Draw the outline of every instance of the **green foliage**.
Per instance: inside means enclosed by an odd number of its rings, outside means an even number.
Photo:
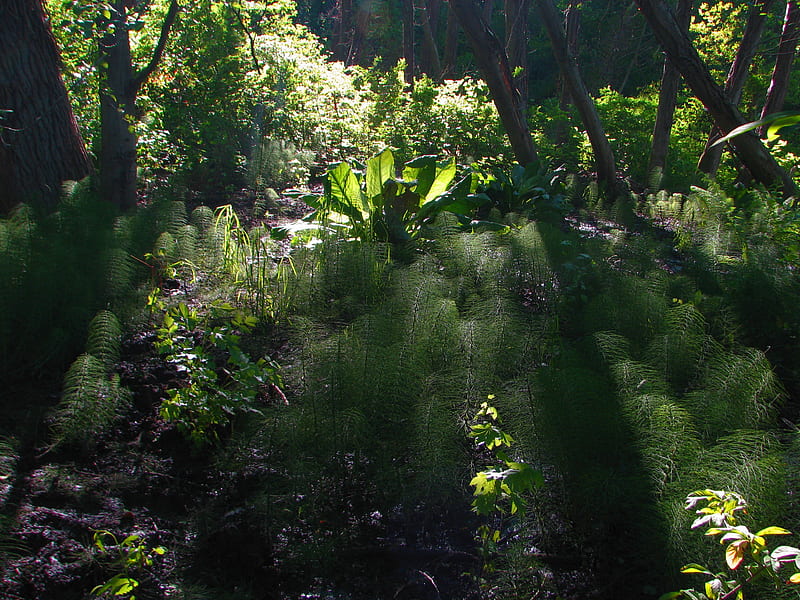
[[[487,515],[496,512],[503,514],[507,511],[512,515],[523,512],[526,506],[525,494],[544,484],[543,475],[528,464],[512,461],[507,454],[506,448],[510,448],[514,441],[510,435],[499,428],[499,416],[496,408],[484,402],[474,418],[468,436],[473,439],[477,447],[487,449],[501,465],[488,468],[477,473],[469,483],[474,488],[473,510],[480,515]],[[495,531],[492,537],[495,542],[499,539],[500,531]],[[490,395],[488,400],[493,400],[494,396]]]
[[[54,444],[76,444],[89,445],[95,436],[106,431],[129,401],[129,392],[120,386],[119,375],[109,375],[106,366],[101,360],[90,354],[82,354],[74,361],[65,375],[62,395],[54,420]]]
[[[681,573],[706,575],[712,577],[704,585],[703,592],[688,589],[662,595],[661,600],[688,598],[695,600],[718,600],[743,599],[745,589],[758,579],[770,579],[777,589],[785,584],[800,584],[800,549],[789,546],[779,546],[770,551],[765,536],[790,534],[788,530],[775,526],[769,526],[754,533],[746,526],[737,524],[736,512],[747,513],[747,504],[741,496],[732,492],[706,489],[690,493],[686,499],[686,510],[694,510],[701,505],[695,512],[698,516],[692,524],[691,529],[707,527],[706,536],[720,536],[720,544],[726,545],[725,559],[729,572],[714,573],[706,567],[695,563],[686,565],[681,569]],[[786,581],[778,570],[789,564],[795,572]]]
[[[158,338],[156,345],[158,351],[186,377],[185,385],[168,390],[168,397],[162,403],[159,413],[166,420],[175,422],[180,430],[199,446],[218,439],[218,428],[229,423],[236,413],[255,411],[255,399],[260,391],[280,385],[277,363],[268,358],[253,360],[242,349],[240,343],[241,334],[251,332],[258,320],[227,305],[212,306],[207,316],[181,302],[165,311],[161,327],[156,330]],[[218,366],[218,356],[224,357],[224,366]]]
[[[91,591],[92,596],[99,598],[107,598],[126,597],[131,600],[135,600],[134,592],[139,586],[139,581],[135,578],[138,574],[154,564],[155,557],[166,555],[166,549],[162,546],[148,547],[140,534],[131,534],[120,542],[114,534],[106,530],[97,530],[93,536],[93,542],[100,555],[100,560],[108,563],[107,568],[119,571],[103,584],[94,587]]]
[[[453,160],[438,162],[435,156],[422,156],[405,164],[398,179],[392,151],[387,149],[367,161],[365,169],[355,169],[347,163],[340,163],[329,170],[323,196],[305,195],[302,199],[317,210],[308,218],[317,221],[325,228],[345,227],[344,237],[365,240],[387,241],[395,243],[407,241],[417,235],[424,220],[443,210],[459,210],[466,201],[469,180],[450,188],[457,169]]]

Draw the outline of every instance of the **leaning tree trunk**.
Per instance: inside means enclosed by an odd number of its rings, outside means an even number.
[[[450,7],[454,12],[471,45],[476,63],[489,89],[518,162],[523,165],[538,160],[537,155],[524,113],[520,109],[519,91],[514,87],[512,73],[506,51],[492,30],[480,16],[480,12],[473,0],[450,0]]]
[[[127,0],[116,0],[109,6],[110,18],[106,26],[106,33],[100,41],[100,92],[101,126],[100,173],[100,189],[102,197],[126,211],[136,205],[136,156],[137,138],[133,125],[138,118],[135,102],[139,91],[144,83],[155,70],[163,54],[169,32],[176,19],[179,8],[176,0],[172,0],[163,24],[157,44],[150,62],[141,71],[135,72],[131,60],[126,8]]]
[[[659,94],[659,100],[653,132],[653,138],[647,172],[649,177],[648,186],[652,189],[659,189],[666,167],[666,163],[672,126],[674,121],[674,114],[681,76],[678,70],[669,58],[665,57],[660,89]],[[683,31],[688,31],[691,20],[691,15],[693,0],[678,0],[677,17],[679,25]]]
[[[784,21],[777,54],[770,84],[761,116],[763,118],[782,109],[788,86],[792,63],[794,59],[800,33],[800,9],[794,0],[787,0]],[[766,126],[762,126],[759,130],[759,135],[764,135]]]
[[[21,202],[32,202],[51,208],[58,202],[61,183],[66,180],[80,180],[90,173],[91,165],[69,103],[67,92],[59,71],[60,58],[41,0],[4,0],[0,5],[0,211],[4,212]]]
[[[569,53],[561,16],[552,0],[537,0],[537,6],[540,17],[550,39],[553,52],[565,83],[575,106],[579,113],[593,149],[597,170],[598,180],[605,185],[613,197],[619,192],[614,154],[607,137],[595,105],[585,85],[578,66]]]
[[[773,0],[759,0],[751,7],[742,39],[726,79],[724,90],[729,99],[734,106],[738,106],[749,69],[759,44],[766,22],[767,12]],[[705,148],[698,162],[698,171],[714,176],[718,170],[723,150],[723,145],[713,145],[723,136],[715,125],[711,131],[707,140]]]
[[[713,79],[708,69],[691,42],[687,33],[681,27],[672,8],[663,0],[635,0],[656,38],[668,57],[679,70],[684,79],[697,97],[705,106],[722,132],[726,133],[739,126],[745,124],[746,120],[726,96],[723,90]],[[790,175],[778,165],[758,138],[753,133],[746,133],[730,140],[736,153],[755,179],[767,186],[780,185],[785,195],[790,196],[796,193],[797,189]]]

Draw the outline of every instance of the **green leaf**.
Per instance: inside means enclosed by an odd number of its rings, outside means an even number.
[[[380,207],[384,202],[376,202],[376,199],[382,197],[384,184],[395,176],[394,168],[395,161],[391,150],[387,148],[377,155],[367,160],[366,169],[366,193],[369,200],[373,206]]]
[[[758,128],[766,124],[772,123],[768,130],[768,139],[773,140],[777,135],[777,131],[786,126],[795,124],[800,122],[800,114],[793,112],[787,112],[775,113],[758,120],[744,124],[732,130],[726,135],[715,142],[712,147],[725,143],[733,138]]]
[[[351,167],[347,163],[343,162],[329,170],[325,188],[329,211],[337,212],[357,221],[362,222],[368,220],[369,214],[361,189],[359,181]]]
[[[436,178],[437,165],[436,156],[432,155],[425,155],[416,158],[406,163],[402,173],[403,180],[410,181],[417,181],[414,189],[421,199],[426,198]]]
[[[421,190],[417,189],[418,193],[423,197],[423,201],[429,201],[434,199],[445,193],[448,189],[456,173],[456,165],[455,160],[452,156],[444,165],[438,165],[436,169],[434,180],[428,189],[424,194]]]
[[[772,535],[788,535],[792,533],[787,530],[780,527],[774,526],[769,527],[765,528],[756,533],[757,536]]]
[[[691,563],[686,565],[681,569],[680,573],[700,573],[709,575],[713,577],[713,573],[709,571],[706,567],[696,563]]]

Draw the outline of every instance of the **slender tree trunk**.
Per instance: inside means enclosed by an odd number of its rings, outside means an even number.
[[[422,23],[423,39],[422,37],[420,62],[422,71],[432,79],[437,81],[441,79],[442,71],[441,63],[436,42],[436,32],[438,24],[438,14],[440,6],[440,0],[418,0],[420,4],[418,8]]]
[[[450,7],[448,2],[447,21],[445,39],[445,43],[443,59],[442,79],[453,78],[456,76],[456,69],[458,53],[459,25],[454,12]]]
[[[734,106],[738,106],[749,69],[759,44],[765,25],[766,19],[772,0],[759,0],[752,7],[749,13],[744,33],[735,57],[727,76],[724,89],[725,93]],[[723,150],[723,145],[712,146],[723,135],[715,125],[709,134],[704,151],[698,162],[698,170],[713,176],[718,170]]]
[[[537,155],[524,113],[521,112],[519,94],[513,83],[513,77],[506,52],[495,34],[480,16],[480,12],[473,0],[450,0],[450,7],[454,12],[472,47],[475,60],[490,91],[518,162],[524,165],[537,160]]]
[[[659,100],[653,134],[653,140],[649,159],[648,170],[649,179],[648,186],[652,189],[659,189],[666,169],[666,162],[678,91],[680,86],[680,73],[669,58],[665,56],[659,96]],[[691,15],[693,0],[678,0],[677,13],[677,19],[682,31],[688,31],[691,20]]]
[[[333,55],[335,60],[348,64],[355,34],[354,27],[355,20],[354,13],[353,0],[338,0],[334,10],[335,20],[334,34]]]
[[[406,62],[404,76],[406,84],[413,88],[415,72],[416,69],[414,48],[415,42],[414,9],[413,0],[401,0],[402,4],[402,9],[403,55]]]
[[[133,126],[138,117],[135,101],[141,87],[155,70],[162,57],[170,30],[176,19],[179,8],[176,0],[172,0],[163,24],[156,47],[149,63],[140,72],[135,72],[131,60],[130,45],[128,33],[126,6],[127,0],[116,0],[109,5],[110,18],[106,24],[106,33],[100,41],[100,80],[101,136],[100,163],[100,190],[103,197],[123,209],[129,209],[136,205],[136,157],[137,137]]]
[[[786,96],[791,68],[796,52],[800,30],[800,8],[795,0],[787,0],[785,16],[778,50],[770,84],[761,114],[761,118],[781,110]],[[762,126],[759,130],[759,135],[763,136],[767,126]]]
[[[563,78],[589,137],[595,157],[598,180],[605,185],[612,196],[618,193],[616,170],[614,155],[593,101],[585,86],[578,66],[569,54],[566,37],[562,24],[562,17],[552,0],[537,0],[537,6],[540,17],[550,39],[554,54]]]
[[[90,173],[91,165],[74,117],[59,69],[60,58],[41,0],[4,0],[0,5],[0,118],[0,212],[5,212],[20,202],[32,202],[51,208],[57,203],[62,182],[66,180],[80,180]]]
[[[515,87],[519,91],[520,109],[524,114],[527,110],[527,106],[529,94],[529,72],[527,66],[529,33],[528,28],[528,18],[530,6],[530,0],[505,0],[504,10],[505,22],[506,50],[512,72]]]
[[[707,67],[692,44],[687,33],[681,27],[672,8],[663,0],[635,0],[658,41],[668,56],[680,71],[684,79],[709,112],[720,130],[726,133],[746,122],[742,115],[726,96],[723,90],[713,79]],[[794,182],[788,173],[778,165],[758,138],[752,132],[735,137],[731,141],[737,154],[756,180],[767,186],[780,185],[787,196],[794,195],[797,191]]]
[[[569,0],[568,4],[564,12],[564,26],[567,46],[567,50],[571,60],[578,65],[580,31],[581,23],[581,8],[582,0]],[[562,110],[566,110],[572,102],[567,87],[564,82],[563,77],[561,75],[559,105]]]

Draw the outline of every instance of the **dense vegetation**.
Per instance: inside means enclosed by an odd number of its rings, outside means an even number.
[[[800,224],[794,197],[753,182],[734,153],[726,153],[713,177],[696,170],[713,122],[689,87],[678,90],[666,167],[653,172],[649,158],[665,60],[634,2],[556,3],[582,20],[573,52],[616,158],[620,187],[597,181],[596,149],[570,99],[537,10],[529,10],[525,64],[508,73],[528,76],[526,115],[539,160],[522,166],[465,37],[451,38],[449,2],[418,1],[410,25],[404,2],[290,1],[185,2],[168,28],[173,1],[111,3],[51,0],[45,4],[62,60],[61,71],[82,136],[101,167],[105,132],[98,91],[108,87],[107,41],[120,25],[113,12],[125,3],[133,72],[146,73],[130,105],[119,108],[136,139],[137,206],[124,209],[104,197],[100,174],[65,186],[56,207],[30,198],[0,219],[0,558],[3,598],[590,598],[654,598],[684,587],[689,598],[795,598],[797,537],[776,544],[771,536],[799,530],[800,408]],[[738,104],[745,118],[758,119],[770,82],[785,3],[696,2],[689,31],[701,58],[721,83],[735,60],[751,6],[763,7],[764,29]],[[796,169],[796,134],[786,128],[768,146],[781,167]],[[485,24],[500,33],[512,3],[483,3]],[[685,497],[705,489],[688,502],[726,547],[692,530]],[[786,110],[800,104],[795,72],[786,87]]]

